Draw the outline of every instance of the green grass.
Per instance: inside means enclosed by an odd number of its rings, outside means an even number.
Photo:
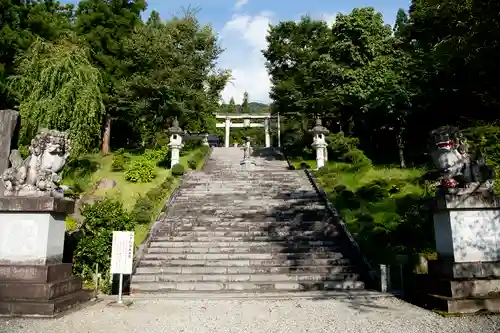
[[[397,167],[362,165],[358,167],[354,164],[342,163],[329,161],[326,167],[319,171],[315,172],[318,181],[327,194],[330,200],[336,207],[360,245],[367,258],[377,263],[390,263],[394,261],[397,254],[412,254],[429,251],[433,244],[432,214],[422,209],[422,205],[430,196],[427,184],[421,179],[426,170],[413,168],[403,169]],[[305,160],[292,162],[296,168],[300,168],[300,163],[304,162],[315,168],[316,161]]]
[[[152,189],[160,185],[171,173],[169,169],[161,167],[156,167],[156,177],[152,182],[144,183],[135,183],[127,181],[124,175],[124,171],[113,172],[111,169],[113,158],[113,153],[106,156],[98,154],[92,154],[81,157],[85,162],[85,167],[66,176],[64,180],[64,184],[76,187],[84,194],[89,194],[100,197],[114,197],[120,200],[126,210],[131,211],[139,197],[144,195]],[[142,243],[146,237],[152,223],[148,224],[137,224],[135,228],[135,242],[136,246]],[[155,208],[152,215],[156,218],[159,214],[165,202],[169,198],[179,182],[179,178],[174,178],[171,188],[164,199]],[[108,179],[116,182],[116,186],[112,189],[100,189],[92,192],[93,185],[103,179]],[[199,150],[195,149],[188,154],[180,157],[180,163],[184,166],[186,171],[189,171],[188,160]],[[67,219],[67,230],[73,230],[76,224],[75,220]],[[129,165],[136,159],[140,158],[140,155],[126,154],[130,158]],[[198,170],[202,165],[203,161],[198,161]],[[92,163],[92,168],[88,166]]]
[[[110,190],[99,190],[93,193],[98,196],[114,196],[120,199],[123,203],[124,207],[128,210],[132,209],[139,196],[143,195],[163,182],[166,177],[170,175],[170,170],[165,168],[159,167],[156,168],[156,177],[152,182],[146,183],[133,183],[126,180],[125,181],[124,172],[115,172],[111,171],[112,158],[112,154],[104,157],[100,160],[101,167],[97,172],[93,174],[92,180],[93,184],[101,179],[108,179],[116,181],[116,187]],[[180,157],[180,162],[187,170],[187,162],[192,154]],[[135,156],[131,155],[129,164],[141,156]]]

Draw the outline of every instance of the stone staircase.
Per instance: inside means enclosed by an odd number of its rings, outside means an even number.
[[[153,233],[147,248],[142,254],[131,283],[131,294],[190,292],[266,292],[287,291],[365,289],[357,267],[349,257],[347,241],[338,231],[336,226],[330,223],[325,209],[303,171],[289,171],[285,162],[275,158],[270,152],[254,158],[255,166],[251,171],[243,171],[239,165],[244,153],[238,148],[215,148],[203,172],[193,172],[189,174],[180,188],[178,195],[169,206],[167,212]]]

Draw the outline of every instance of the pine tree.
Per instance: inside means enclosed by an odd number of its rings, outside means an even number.
[[[242,105],[241,107],[242,113],[250,113],[249,106],[249,97],[248,92],[245,92],[243,98]]]

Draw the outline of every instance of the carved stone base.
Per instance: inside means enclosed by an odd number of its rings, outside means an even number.
[[[429,303],[432,307],[451,313],[472,313],[480,311],[500,312],[500,262],[485,262],[455,263],[441,262],[437,260],[433,260],[428,262],[429,276],[427,287],[427,292],[429,295]]]
[[[50,265],[0,265],[0,315],[5,316],[33,316],[52,317],[63,311],[67,310],[91,299],[91,293],[82,290],[82,281],[78,278],[72,276],[72,264],[62,264]]]
[[[89,300],[91,295],[82,290],[82,281],[78,278],[72,276],[72,265],[62,263],[64,251],[65,227],[65,217],[74,210],[74,201],[48,197],[2,197],[0,203],[0,315],[9,316],[40,316],[51,317],[78,304]]]

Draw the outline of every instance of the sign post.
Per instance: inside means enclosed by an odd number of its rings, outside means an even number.
[[[134,241],[134,232],[124,231],[113,231],[112,251],[111,260],[111,274],[119,274],[119,282],[118,301],[118,305],[123,303],[122,297],[123,289],[123,274],[132,274],[133,259]]]

